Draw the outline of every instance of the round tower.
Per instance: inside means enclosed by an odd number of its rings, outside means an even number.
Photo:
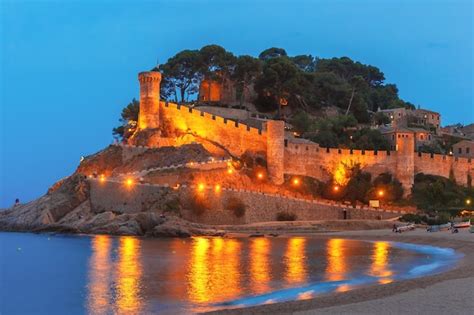
[[[151,71],[147,72],[142,72],[138,74],[138,79],[140,83],[140,102],[138,123],[138,127],[140,130],[147,129],[154,129],[159,127],[160,87],[161,77],[161,73],[156,71]]]
[[[267,134],[267,166],[269,178],[274,184],[284,184],[284,121],[273,120],[269,120],[266,124]]]

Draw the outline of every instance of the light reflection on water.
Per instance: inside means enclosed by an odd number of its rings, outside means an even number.
[[[130,237],[52,235],[20,233],[0,233],[0,298],[0,314],[140,314],[181,314],[229,307],[248,306],[274,302],[309,298],[329,292],[349,290],[362,285],[388,283],[397,280],[410,279],[445,270],[454,265],[460,255],[452,249],[393,242],[375,242],[340,239],[292,237],[288,238],[244,238],[240,239],[220,238],[163,239],[145,239]]]
[[[110,237],[101,235],[93,238],[92,243],[92,247],[93,253],[90,259],[89,273],[88,298],[88,311],[98,314],[105,314],[109,307],[111,298],[109,288],[111,264],[111,251],[112,241]]]
[[[92,254],[90,258],[87,306],[89,313],[96,314],[116,313],[123,314],[137,314],[150,309],[150,299],[165,300],[172,304],[177,302],[192,310],[208,310],[210,305],[239,298],[248,295],[263,294],[270,291],[302,285],[312,280],[335,281],[347,279],[349,272],[354,272],[359,267],[363,269],[366,260],[368,268],[367,274],[379,277],[381,283],[388,283],[392,274],[389,262],[390,244],[386,242],[365,243],[341,239],[315,240],[299,237],[283,239],[254,238],[250,239],[237,239],[196,237],[189,240],[171,240],[166,242],[167,246],[146,247],[146,256],[142,251],[142,243],[153,242],[132,237],[112,238],[104,235],[92,237]],[[154,261],[158,266],[146,262],[146,268],[161,268],[152,272],[158,279],[144,276],[151,270],[143,270],[142,260],[151,255],[173,256],[166,258],[166,265],[160,262],[159,256]],[[298,299],[312,298],[314,292],[310,291],[298,294]],[[350,284],[338,286],[337,291],[345,291],[351,289]],[[156,281],[164,281],[163,285],[155,284]],[[353,261],[352,271],[350,266],[349,261]],[[173,284],[166,286],[167,281]],[[165,310],[173,310],[169,306]],[[177,264],[172,263],[175,258]]]
[[[341,292],[352,289],[355,284],[348,281],[355,275],[363,275],[376,278],[380,284],[390,283],[393,279],[394,272],[391,268],[399,255],[405,262],[415,259],[417,255],[391,247],[389,242],[368,242],[340,239],[311,239],[299,237],[271,239],[265,238],[238,239],[197,237],[185,240],[149,240],[130,237],[113,238],[106,236],[95,236],[92,240],[92,253],[89,266],[87,308],[90,314],[137,314],[158,311],[162,313],[178,313],[210,310],[224,306],[223,302],[243,299],[244,297],[264,295],[279,290],[305,286],[311,283],[340,283],[332,289]],[[315,289],[309,289],[295,293],[294,299],[305,299],[314,297]],[[274,302],[272,297],[263,299],[255,304]]]

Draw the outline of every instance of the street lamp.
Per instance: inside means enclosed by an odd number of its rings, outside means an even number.
[[[469,205],[471,204],[471,200],[470,199],[466,199],[466,205],[470,206]]]

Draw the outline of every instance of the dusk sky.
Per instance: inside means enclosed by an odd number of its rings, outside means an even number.
[[[289,55],[310,54],[323,58],[347,56],[360,62],[377,66],[384,72],[387,82],[397,84],[402,98],[421,107],[441,112],[443,125],[459,122],[465,124],[474,122],[473,81],[473,1],[415,1],[348,0],[344,1],[38,1],[0,1],[0,85],[0,207],[11,206],[17,197],[26,202],[44,194],[51,184],[74,171],[81,156],[94,153],[112,142],[111,129],[117,125],[120,112],[131,99],[138,96],[137,72],[151,69],[159,59],[162,63],[182,49],[198,49],[207,44],[218,44],[237,55],[247,53],[255,56],[268,47],[284,47]]]

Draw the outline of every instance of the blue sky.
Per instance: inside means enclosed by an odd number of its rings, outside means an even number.
[[[97,151],[111,142],[111,129],[116,125],[121,110],[138,92],[137,72],[152,68],[158,59],[162,62],[184,48],[196,49],[208,44],[219,44],[236,54],[256,54],[269,47],[284,47],[290,55],[309,53],[321,57],[348,56],[356,60],[379,67],[384,72],[388,82],[397,83],[402,99],[442,113],[443,124],[459,122],[467,124],[474,121],[473,84],[473,1],[427,1],[338,0],[318,1],[10,1],[0,0],[0,207],[10,206],[16,196],[25,202],[42,195],[53,182],[73,172],[78,164],[80,157]]]

